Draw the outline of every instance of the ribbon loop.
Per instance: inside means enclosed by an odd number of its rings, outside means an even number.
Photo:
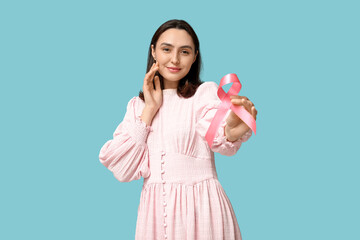
[[[236,74],[227,74],[221,79],[217,94],[221,102],[215,115],[213,119],[205,136],[205,138],[211,149],[215,135],[219,128],[221,123],[227,112],[230,109],[256,134],[256,122],[252,115],[242,106],[232,105],[230,96],[234,95],[238,95],[242,87],[242,86]],[[227,93],[223,90],[222,86],[232,83],[232,85]]]

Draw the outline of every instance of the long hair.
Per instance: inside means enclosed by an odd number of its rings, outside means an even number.
[[[154,45],[154,49],[156,46],[156,44],[161,34],[167,30],[172,28],[185,30],[192,38],[193,42],[195,46],[195,53],[198,52],[195,62],[192,65],[188,73],[185,77],[180,80],[177,89],[177,94],[182,97],[187,98],[192,97],[195,93],[197,89],[203,82],[200,80],[201,62],[200,46],[198,38],[195,32],[191,26],[187,22],[183,20],[174,19],[166,22],[161,25],[156,31],[153,36],[149,47],[147,65],[146,72],[148,72],[155,61],[152,55],[151,45]],[[157,72],[156,75],[159,76],[160,81],[161,89],[164,89],[163,77]],[[144,95],[142,91],[139,92],[139,96],[144,102]]]

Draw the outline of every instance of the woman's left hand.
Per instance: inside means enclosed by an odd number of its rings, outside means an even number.
[[[229,115],[226,120],[227,124],[225,128],[225,136],[226,134],[228,140],[233,142],[237,140],[242,136],[250,129],[231,109],[231,111]],[[256,121],[257,111],[254,106],[254,105],[247,97],[243,96],[233,95],[234,96],[230,96],[231,102],[234,105],[243,106],[254,118]]]

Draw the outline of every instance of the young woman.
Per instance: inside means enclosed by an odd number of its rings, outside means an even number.
[[[157,240],[162,239],[180,240],[241,239],[238,223],[231,204],[217,177],[214,159],[214,152],[229,156],[235,154],[243,142],[247,141],[253,132],[230,109],[224,119],[215,137],[211,149],[205,139],[205,135],[221,101],[217,95],[218,84],[211,82],[201,82],[199,78],[201,63],[201,58],[198,38],[190,25],[182,20],[170,20],[161,25],[155,33],[150,43],[147,68],[142,92],[128,102],[127,111],[123,120],[113,134],[113,139],[106,142],[100,151],[100,162],[111,171],[120,182],[127,182],[144,177],[143,187],[139,206],[135,239]],[[231,96],[231,100],[234,105],[242,105],[255,119],[257,112],[252,102],[245,97],[239,96]]]

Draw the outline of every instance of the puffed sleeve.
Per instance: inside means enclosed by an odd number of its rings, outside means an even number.
[[[146,178],[150,175],[148,150],[146,142],[149,133],[152,127],[147,125],[140,119],[141,113],[139,110],[139,102],[141,101],[138,97],[134,97],[128,102],[127,109],[124,119],[118,126],[113,134],[113,139],[106,142],[100,150],[99,157],[100,162],[112,172],[115,178],[122,182],[129,182],[133,180],[137,180],[141,177]]]
[[[198,87],[196,94],[196,115],[197,121],[196,126],[196,130],[203,140],[206,142],[205,135],[214,117],[221,102],[217,95],[218,85],[214,82],[205,82]],[[252,134],[252,131],[250,130],[244,134],[241,138],[234,142],[228,141],[225,132],[226,120],[231,110],[228,110],[225,117],[224,117],[218,130],[215,136],[211,149],[213,152],[217,152],[223,155],[230,156],[234,155],[239,149],[242,143],[248,140]]]

